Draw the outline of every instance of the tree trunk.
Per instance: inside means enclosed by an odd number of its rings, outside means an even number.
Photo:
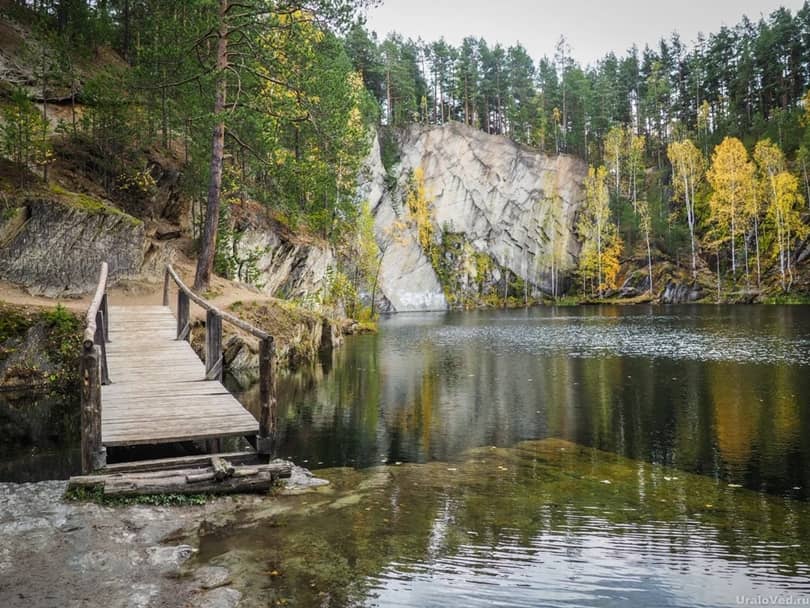
[[[808,206],[810,209],[810,182],[808,179],[808,175],[806,163],[803,159],[802,161],[802,165],[804,181],[806,191]]]
[[[217,54],[217,76],[214,112],[217,121],[213,129],[209,187],[208,192],[206,214],[200,252],[197,263],[194,285],[195,290],[208,288],[213,267],[219,218],[225,133],[224,112],[226,96],[226,71],[228,64],[228,29],[226,21],[226,14],[229,7],[229,0],[220,0]]]
[[[647,227],[645,231],[647,250],[648,263],[649,279],[649,293],[652,298],[653,295],[653,274],[651,256],[650,231]]]
[[[757,286],[760,287],[761,281],[761,267],[760,248],[758,228],[758,219],[755,214],[754,221],[756,253],[757,277]]]

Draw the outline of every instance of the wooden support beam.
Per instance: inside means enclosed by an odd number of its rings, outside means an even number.
[[[100,311],[103,315],[104,325],[104,329],[103,334],[104,338],[104,342],[109,342],[110,319],[109,314],[108,296],[106,290],[101,300]]]
[[[170,276],[167,268],[164,274],[163,295],[162,303],[164,307],[169,307],[169,286]]]
[[[176,469],[183,469],[209,466],[211,455],[196,455],[161,459],[157,459],[111,464],[107,465],[99,474],[133,473],[142,473],[156,471],[166,471]],[[260,463],[256,453],[251,451],[217,454],[218,457],[226,460],[233,465],[255,465]]]
[[[103,385],[109,385],[110,383],[106,344],[107,341],[105,337],[107,322],[102,308],[100,308],[96,314],[96,319],[95,344],[100,350],[99,362],[100,366],[100,380]]]
[[[86,313],[84,339],[83,339],[85,347],[91,346],[95,339],[97,314],[102,303],[102,300],[106,293],[106,288],[108,272],[108,263],[102,262],[100,272],[99,279],[94,296]]]
[[[212,310],[208,310],[206,314],[206,343],[205,356],[206,380],[221,380],[222,372],[222,318],[218,311]]]
[[[274,448],[276,429],[277,408],[276,389],[276,361],[274,341],[271,336],[260,341],[259,365],[260,369],[260,405],[259,436],[257,442],[257,452],[262,455],[272,455]]]
[[[211,456],[211,466],[213,470],[214,477],[218,482],[234,474],[235,467],[224,459],[218,456]]]
[[[86,474],[106,466],[106,449],[102,446],[101,425],[101,413],[102,408],[101,393],[100,347],[96,345],[89,345],[85,344],[80,362],[81,370],[81,418],[82,434],[81,439],[82,471]]]
[[[187,294],[183,290],[178,290],[177,311],[177,340],[185,340],[189,330],[189,299]]]

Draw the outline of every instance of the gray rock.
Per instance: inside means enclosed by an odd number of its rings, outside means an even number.
[[[229,587],[220,587],[202,594],[195,601],[194,605],[200,608],[236,608],[240,603],[242,596],[241,592]]]
[[[446,300],[432,265],[422,252],[401,205],[414,169],[422,168],[428,198],[432,199],[436,231],[446,230],[463,235],[475,250],[486,254],[499,266],[507,269],[540,291],[551,292],[552,243],[560,276],[564,278],[577,264],[580,246],[574,231],[576,216],[583,202],[583,184],[587,169],[584,162],[568,155],[549,157],[538,151],[457,123],[449,123],[439,127],[414,125],[401,132],[399,138],[401,162],[392,170],[398,186],[391,192],[385,188],[385,173],[379,158],[379,146],[373,145],[365,178],[374,182],[360,185],[360,193],[370,198],[375,215],[375,228],[378,241],[386,251],[380,274],[381,289],[396,311],[446,308]],[[547,189],[554,183],[559,197],[553,210]]]
[[[62,202],[55,197],[53,199],[41,198],[22,200],[14,217],[25,219],[0,245],[0,278],[26,286],[32,294],[53,297],[75,296],[92,291],[95,287],[101,262],[109,262],[110,281],[139,278],[147,247],[143,223],[111,207],[100,204],[92,206]]]
[[[4,360],[0,361],[0,387],[9,388],[17,386],[36,385],[45,382],[50,374],[57,371],[57,367],[47,356],[48,347],[45,326],[41,323],[37,323],[28,330],[23,338],[9,339],[5,344],[0,345],[12,352]],[[17,375],[21,369],[26,370],[27,378],[20,379]]]
[[[680,304],[694,302],[704,297],[704,293],[702,287],[696,283],[690,284],[678,283],[671,280],[666,286],[660,298],[661,302],[665,304]]]
[[[329,481],[314,476],[312,472],[305,468],[297,466],[293,466],[290,477],[282,480],[285,494],[294,494],[307,491],[314,488],[329,485]]]
[[[268,224],[264,226],[248,227],[240,230],[240,237],[236,245],[237,258],[244,259],[253,254],[257,254],[256,267],[260,275],[256,281],[263,292],[276,297],[305,299],[316,296],[323,286],[328,267],[335,264],[334,254],[329,246],[310,243],[297,242],[278,228]],[[234,279],[245,280],[236,275]]]
[[[174,568],[179,566],[190,558],[194,551],[192,547],[188,545],[179,545],[175,546],[168,546],[148,547],[147,553],[150,564],[154,566]]]
[[[194,572],[194,580],[202,589],[209,590],[224,586],[231,583],[231,578],[229,570],[225,568],[217,566],[205,566],[198,569]]]

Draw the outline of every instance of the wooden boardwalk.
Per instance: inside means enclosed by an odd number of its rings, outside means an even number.
[[[97,288],[86,315],[80,366],[81,385],[82,471],[85,475],[107,470],[107,448],[185,442],[205,442],[222,438],[243,436],[251,443],[258,458],[270,457],[274,450],[276,419],[275,374],[275,349],[273,337],[266,332],[215,306],[188,288],[170,265],[166,268],[162,306],[109,306],[107,294],[108,263],[102,263]],[[223,367],[223,321],[258,340],[259,396],[259,421],[228,392],[221,382]],[[205,364],[201,361],[188,342],[191,324],[190,307],[192,303],[205,310]],[[263,487],[277,471],[250,469],[237,472],[242,476],[265,475],[258,485]],[[233,467],[222,468],[221,463],[215,467],[217,482],[237,473]],[[176,319],[169,305],[172,284],[177,289]],[[254,482],[229,482],[226,488],[241,488]],[[178,461],[159,463],[164,468],[176,467]],[[206,449],[217,448],[217,442],[207,443]]]
[[[200,440],[237,436],[256,436],[259,431],[258,421],[236,400],[218,380],[206,380],[205,366],[187,341],[176,338],[177,322],[170,308],[162,306],[110,306],[109,311],[109,342],[105,345],[110,384],[102,386],[101,444],[106,447]]]

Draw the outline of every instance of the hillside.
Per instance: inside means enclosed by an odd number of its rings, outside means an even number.
[[[462,48],[448,55],[477,84],[464,96],[436,70],[429,72],[419,56],[437,69],[441,52],[407,41],[375,43],[356,25],[305,17],[283,41],[287,59],[279,63],[275,48],[257,47],[250,63],[217,81],[213,49],[195,47],[202,73],[194,73],[182,48],[213,22],[214,14],[155,13],[151,30],[113,7],[95,8],[78,2],[74,12],[7,4],[0,20],[3,212],[0,233],[0,279],[48,297],[71,297],[87,293],[100,260],[109,259],[114,283],[137,290],[152,289],[168,261],[180,259],[196,265],[195,280],[203,291],[215,275],[253,285],[263,293],[336,314],[371,320],[379,311],[517,305],[556,300],[803,301],[809,289],[810,232],[801,141],[804,136],[799,74],[791,94],[789,118],[772,115],[735,132],[731,113],[721,121],[709,95],[709,125],[695,123],[705,110],[663,109],[656,119],[648,105],[631,125],[619,110],[605,122],[585,117],[594,129],[584,147],[574,143],[581,127],[575,114],[550,127],[547,121],[577,70],[608,79],[608,60],[587,70],[573,64],[563,68],[561,80],[550,84],[543,59],[536,66],[516,48],[508,50],[507,87],[496,106],[488,93],[487,48]],[[660,49],[646,51],[639,72],[649,86],[650,61],[673,69],[689,55],[663,42]],[[409,74],[380,91],[378,68],[407,65]],[[229,109],[214,102],[219,87],[239,93],[239,103]],[[424,111],[413,113],[403,103],[423,89]],[[782,13],[760,23],[756,36],[768,34]],[[277,14],[257,40],[285,27]],[[525,69],[525,90],[516,86],[521,64]],[[704,65],[712,57],[709,51],[694,66]],[[142,38],[133,46],[133,27]]]

